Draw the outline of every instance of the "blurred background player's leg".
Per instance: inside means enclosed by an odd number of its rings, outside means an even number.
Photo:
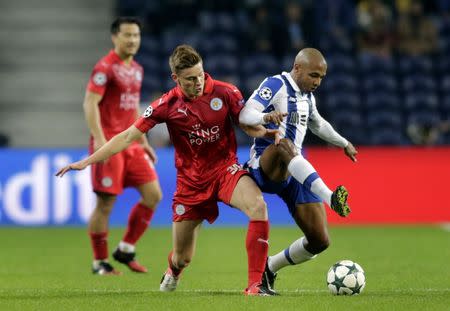
[[[108,262],[108,229],[109,217],[117,197],[114,195],[103,193],[97,193],[97,201],[96,206],[90,218],[88,226],[88,230],[90,237],[94,258],[92,269],[94,274],[105,275],[119,275],[122,273],[114,269]]]
[[[153,181],[136,187],[141,195],[141,199],[132,209],[129,216],[126,232],[113,254],[114,259],[128,266],[132,271],[144,273],[148,271],[146,267],[138,263],[135,258],[136,254],[135,245],[145,232],[147,229],[150,223],[157,205],[162,198],[162,194],[158,180],[157,179]]]

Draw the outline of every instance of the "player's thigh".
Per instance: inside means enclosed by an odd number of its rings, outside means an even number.
[[[294,213],[292,214],[295,221],[310,242],[317,240],[320,241],[328,240],[327,218],[325,208],[323,203],[317,202],[312,203],[307,203],[297,204],[295,208]]]
[[[253,180],[247,175],[241,176],[234,189],[230,201],[230,205],[240,210],[246,214],[250,219],[259,220],[267,220],[267,210],[265,202],[261,191]]]
[[[196,242],[199,230],[201,226],[202,220],[185,220],[178,222],[173,222],[172,230],[173,244],[173,251],[175,256],[181,256],[186,257],[189,259],[194,255]]]
[[[286,180],[289,176],[289,173],[287,167],[290,161],[293,157],[297,155],[297,152],[294,145],[289,139],[283,138],[280,142],[280,144],[276,146],[272,144],[265,149],[261,156],[259,161],[261,169],[267,178],[272,181],[279,182]]]
[[[158,179],[139,185],[136,188],[140,194],[142,199],[142,203],[148,207],[154,207],[161,201],[162,197],[162,191]]]

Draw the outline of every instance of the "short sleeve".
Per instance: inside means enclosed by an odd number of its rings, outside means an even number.
[[[110,79],[109,68],[108,66],[100,64],[97,64],[94,68],[91,74],[87,87],[87,91],[89,91],[97,93],[103,96],[105,92]]]
[[[267,107],[275,96],[277,92],[281,89],[283,83],[280,79],[273,77],[269,77],[264,80],[260,85],[253,93],[250,98],[251,99],[255,100],[260,103],[265,107]]]
[[[141,116],[135,121],[134,125],[143,133],[147,132],[157,124],[160,123],[166,122],[167,118],[168,110],[167,112],[168,107],[165,96],[163,96],[156,100],[149,105]]]
[[[239,116],[241,110],[243,109],[245,100],[244,99],[239,89],[233,85],[232,85],[230,89],[229,90],[229,96],[230,100],[229,105],[232,118],[235,123],[238,124]]]

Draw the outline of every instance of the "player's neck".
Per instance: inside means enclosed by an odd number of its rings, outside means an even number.
[[[119,57],[126,65],[130,65],[133,59],[133,55],[126,55],[121,53],[115,49],[114,52],[115,50],[115,52]]]

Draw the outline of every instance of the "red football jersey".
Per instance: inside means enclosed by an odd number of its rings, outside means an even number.
[[[209,75],[205,73],[205,85],[203,95],[193,100],[186,98],[178,86],[172,89],[161,97],[150,104],[146,111],[134,124],[141,132],[146,132],[158,123],[166,122],[175,151],[175,165],[178,171],[178,177],[197,187],[201,187],[211,181],[218,171],[225,169],[227,165],[231,165],[237,162],[236,149],[236,140],[232,122],[237,124],[244,101],[240,91],[233,85],[224,82],[213,80]]]
[[[143,69],[137,62],[133,61],[128,65],[124,63],[114,50],[112,50],[96,64],[92,72],[87,88],[88,91],[94,92],[104,96],[99,104],[101,123],[106,138],[109,139],[126,129],[133,124],[136,119],[137,111],[139,109],[140,93],[143,75]]]

